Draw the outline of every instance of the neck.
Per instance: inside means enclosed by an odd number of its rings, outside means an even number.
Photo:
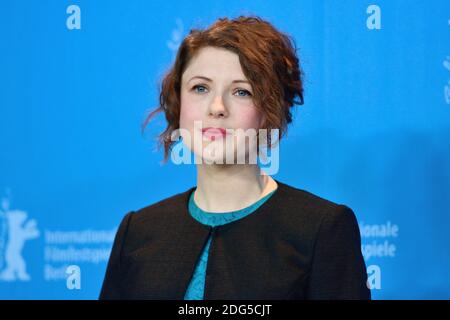
[[[194,199],[196,203],[202,210],[210,212],[226,212],[238,210],[249,206],[277,188],[276,182],[261,170],[257,164],[230,164],[232,165],[223,164],[219,165],[197,164],[197,188],[194,194]]]

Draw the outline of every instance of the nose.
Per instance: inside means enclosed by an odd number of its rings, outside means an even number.
[[[209,116],[216,118],[219,117],[224,117],[228,116],[228,112],[223,102],[223,100],[221,96],[217,96],[211,104],[209,110]]]

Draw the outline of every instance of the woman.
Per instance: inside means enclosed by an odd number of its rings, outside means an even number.
[[[272,178],[250,159],[255,148],[260,152],[261,142],[268,141],[273,146],[272,136],[266,137],[258,129],[279,130],[280,139],[285,133],[287,125],[292,122],[290,108],[295,104],[303,104],[302,73],[291,38],[260,18],[242,16],[232,20],[222,18],[205,30],[192,30],[181,44],[174,65],[164,77],[161,88],[159,108],[150,113],[144,125],[158,112],[164,112],[168,123],[166,130],[160,135],[160,142],[165,148],[164,161],[168,159],[178,136],[195,156],[197,172],[197,185],[185,191],[138,210],[129,212],[123,219],[116,235],[99,299],[324,299],[370,299],[370,290],[366,287],[367,273],[361,250],[361,244],[358,226],[354,213],[349,207],[331,202],[306,191],[290,186]],[[238,129],[258,133],[244,137]],[[244,156],[244,163],[237,161],[240,156]],[[244,143],[244,148],[238,149],[239,143]]]

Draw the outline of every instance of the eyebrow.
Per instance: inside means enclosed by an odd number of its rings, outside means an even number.
[[[189,82],[194,79],[197,78],[205,80],[210,82],[214,82],[212,80],[206,77],[202,76],[195,76],[193,77],[189,80],[187,81]],[[250,82],[245,80],[233,80],[232,83],[246,83],[250,84]]]

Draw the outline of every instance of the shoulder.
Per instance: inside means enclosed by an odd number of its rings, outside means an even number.
[[[283,225],[292,224],[293,227],[298,227],[310,234],[309,236],[314,237],[320,232],[325,232],[333,230],[338,232],[338,229],[354,228],[356,223],[356,217],[352,209],[346,205],[336,202],[330,200],[309,191],[277,181],[281,192],[272,205],[277,208],[279,212],[276,216],[280,219],[283,219]]]
[[[192,187],[185,191],[162,199],[154,203],[138,209],[130,211],[123,217],[118,229],[116,238],[122,241],[126,238],[126,251],[139,247],[155,238],[161,239],[167,237],[169,228],[176,229],[180,221],[182,221],[187,205],[188,197],[194,188]]]
[[[277,181],[280,189],[280,193],[278,199],[280,205],[287,210],[295,212],[298,214],[305,214],[312,218],[322,219],[326,217],[346,215],[353,214],[352,210],[346,205],[336,202],[330,200],[309,191]]]
[[[330,209],[334,209],[341,204],[339,204],[309,191],[290,185],[281,182],[276,180],[279,186],[280,190],[284,197],[283,201],[284,200],[287,204],[300,206],[303,208],[315,208]]]

